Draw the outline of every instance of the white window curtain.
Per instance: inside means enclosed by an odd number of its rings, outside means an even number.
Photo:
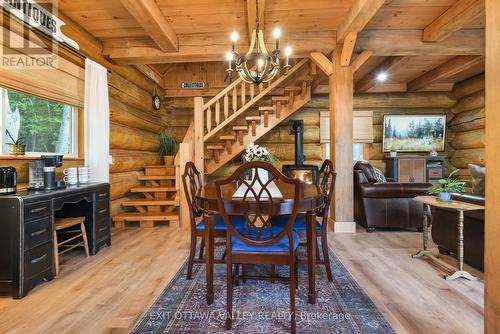
[[[109,182],[109,108],[108,89],[107,72],[106,68],[87,58],[85,64],[85,102],[84,107],[85,141],[85,160],[90,172],[90,182]]]

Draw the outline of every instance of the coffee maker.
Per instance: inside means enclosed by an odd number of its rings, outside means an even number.
[[[64,181],[56,181],[56,168],[61,167],[63,163],[63,155],[42,155],[41,158],[44,163],[43,172],[44,170],[44,188],[47,190],[53,190],[57,189],[64,188]]]

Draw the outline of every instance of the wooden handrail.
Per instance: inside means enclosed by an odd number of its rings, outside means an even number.
[[[272,90],[289,78],[304,65],[309,62],[309,58],[304,58],[298,63],[289,70],[287,74],[282,76],[275,81],[263,90],[261,89],[258,95],[252,98],[239,109],[220,123],[214,128],[209,131],[205,136],[204,134],[203,141],[205,142],[214,136],[218,132],[248,109],[265,96]],[[215,102],[222,97],[227,93],[229,86],[232,89],[236,87],[230,85],[224,90],[215,97],[208,102]],[[210,107],[209,103],[203,105],[203,110],[206,111]]]

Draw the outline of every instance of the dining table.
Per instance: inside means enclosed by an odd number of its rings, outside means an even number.
[[[306,231],[307,251],[308,275],[308,302],[312,304],[316,303],[316,255],[317,248],[316,241],[316,210],[324,203],[324,195],[321,188],[317,185],[300,182],[301,194],[298,205],[298,212],[306,214],[306,221],[307,227]],[[197,206],[203,211],[205,226],[205,248],[206,282],[207,286],[206,293],[207,304],[212,304],[214,299],[213,278],[214,280],[214,215],[218,213],[217,198],[217,191],[215,183],[209,183],[199,188],[196,194]],[[274,181],[282,196],[283,197],[278,199],[274,198],[272,202],[274,215],[287,215],[291,214],[294,198],[294,189],[292,185],[278,181]],[[225,185],[222,190],[222,194],[224,205],[231,208],[230,215],[244,215],[243,206],[237,204],[243,200],[233,196],[239,186],[235,183],[233,184]]]

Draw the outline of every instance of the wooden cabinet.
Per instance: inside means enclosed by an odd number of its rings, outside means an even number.
[[[86,216],[85,222],[91,255],[96,254],[102,246],[111,246],[109,184],[89,184],[89,185],[70,187],[62,190],[18,193],[14,195],[7,195],[0,197],[0,217],[2,217],[0,227],[0,295],[10,295],[16,298],[21,298],[26,295],[33,286],[44,281],[51,280],[54,276],[53,220],[57,217],[73,217]]]
[[[394,179],[396,182],[407,183],[418,183],[427,182],[444,177],[444,165],[443,167],[444,158],[440,157],[396,157],[396,158],[387,158],[387,177]]]

